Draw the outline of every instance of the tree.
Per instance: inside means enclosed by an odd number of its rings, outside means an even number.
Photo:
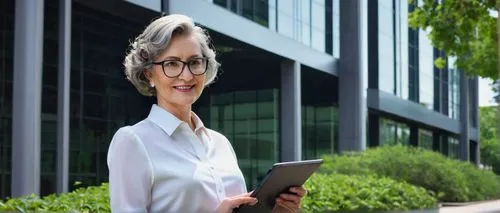
[[[496,142],[498,141],[498,137],[496,129],[496,125],[499,119],[497,115],[499,113],[497,112],[498,108],[496,107],[480,107],[480,136],[481,140],[480,147],[480,159],[483,164],[493,166],[495,173],[500,174],[500,160],[499,156],[500,152],[500,145]]]
[[[428,31],[431,42],[434,47],[445,52],[447,56],[456,56],[456,67],[464,71],[468,76],[479,76],[494,79],[498,79],[498,53],[497,22],[496,18],[490,15],[490,11],[496,10],[496,0],[421,0],[417,6],[417,0],[409,0],[415,9],[409,15],[409,25],[414,28],[420,28]],[[445,60],[439,57],[434,64],[439,68],[445,67]]]
[[[500,0],[409,0],[414,7],[414,11],[409,14],[409,25],[414,28],[420,28],[429,31],[428,36],[433,46],[438,49],[444,51],[447,56],[452,56],[456,57],[455,65],[458,69],[462,70],[469,76],[479,76],[492,79],[494,81],[498,79],[500,75],[499,53],[500,15]],[[437,58],[434,64],[439,68],[444,68],[446,61],[441,58]],[[496,81],[496,92],[500,91],[500,81]],[[500,135],[500,123],[497,122],[497,135]],[[497,18],[491,15],[492,10],[497,12]],[[496,100],[500,104],[500,96],[497,95]],[[498,110],[498,116],[500,116],[500,110]]]

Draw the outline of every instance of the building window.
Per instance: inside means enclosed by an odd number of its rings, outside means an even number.
[[[450,137],[452,136],[448,137],[448,155],[451,159],[452,158],[458,159],[459,157],[459,140],[455,137]]]
[[[426,149],[431,150],[433,149],[433,136],[432,132],[427,130],[421,129],[419,129],[418,132],[419,136],[418,137],[419,141],[418,142],[418,146]]]
[[[207,94],[209,99],[200,100],[200,106],[196,110],[201,119],[209,122],[204,122],[208,127],[220,132],[231,142],[237,156],[239,164],[249,188],[255,187],[273,163],[277,162],[279,158],[279,89],[268,89],[266,90],[258,90],[238,91],[214,94]]]
[[[246,18],[255,22],[263,26],[268,27],[269,25],[269,18],[270,2],[267,0],[213,0],[213,3],[219,6],[226,8],[231,11]]]
[[[408,125],[391,120],[383,118],[380,118],[380,138],[379,143],[382,145],[391,145],[398,144],[409,145],[410,139],[410,129]]]
[[[213,4],[226,8],[235,13],[281,34],[289,37],[317,50],[338,56],[339,52],[338,44],[339,40],[339,11],[338,0],[213,0]]]
[[[338,86],[338,81],[336,77],[304,66],[302,66],[301,72],[302,126],[302,159],[310,159],[319,158],[326,154],[330,154],[334,153],[338,146],[338,110],[337,106],[336,93]]]
[[[419,58],[418,74],[419,88],[419,103],[429,110],[434,110],[434,56],[434,49],[431,44],[430,40],[427,37],[427,31],[419,30],[418,42],[419,46],[418,50],[419,52],[418,58]]]
[[[454,65],[456,58],[452,57],[449,57],[448,62],[448,98],[447,96],[448,102],[448,116],[453,119],[458,120],[460,119],[460,72]]]
[[[395,1],[394,2],[396,10],[395,11],[396,23],[395,21],[396,43],[396,95],[404,99],[409,99],[409,78],[408,63],[409,42],[408,19],[408,1]]]
[[[336,107],[332,106],[314,107],[316,106],[302,106],[302,147],[303,145],[302,153],[302,159],[315,159],[327,154],[333,154],[336,149],[338,138],[338,111]]]
[[[378,50],[379,68],[378,66],[379,74],[379,90],[381,90],[391,94],[396,94],[395,87],[395,82],[396,78],[395,73],[395,20],[394,4],[393,0],[382,0],[378,2],[378,46],[379,46]]]
[[[153,102],[153,98],[142,96],[137,91],[129,82],[124,79],[122,67],[124,49],[128,46],[130,38],[134,38],[143,28],[143,24],[133,19],[127,19],[108,13],[92,9],[80,4],[74,3],[72,10],[73,17],[72,22],[71,74],[70,115],[70,139],[69,174],[70,190],[74,189],[73,183],[77,181],[81,182],[82,186],[95,185],[109,180],[105,157],[107,153],[109,144],[117,129],[123,126],[133,124],[146,118]],[[50,141],[46,141],[42,148],[47,153],[51,153]],[[43,179],[48,183],[53,182],[54,178],[49,173]],[[44,81],[44,88],[50,88],[52,83]],[[50,114],[53,109],[48,108],[49,116],[55,116]],[[151,18],[159,14],[151,12]],[[49,133],[52,129],[43,127]],[[56,165],[47,165],[48,169]],[[51,122],[49,117],[44,121]],[[134,9],[140,10],[144,8],[138,7]],[[57,76],[56,72],[48,72]],[[44,158],[50,159],[50,154]],[[58,34],[52,32],[53,36]]]

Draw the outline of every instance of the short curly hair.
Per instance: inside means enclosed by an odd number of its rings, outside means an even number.
[[[195,25],[192,19],[184,15],[174,14],[161,17],[155,20],[147,26],[143,32],[130,44],[130,48],[124,60],[123,64],[125,68],[125,74],[127,78],[136,88],[142,95],[149,96],[155,96],[156,92],[155,88],[150,86],[149,82],[144,73],[146,71],[152,67],[153,60],[160,55],[167,47],[172,37],[179,35],[192,34],[200,44],[202,55],[209,58],[204,86],[206,86],[212,83],[218,71],[220,65],[215,58],[216,54],[214,49],[210,47],[211,41],[207,31]]]

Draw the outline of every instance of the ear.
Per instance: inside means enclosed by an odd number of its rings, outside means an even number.
[[[144,72],[143,70],[143,75],[147,78],[150,83],[152,83],[153,74],[152,73],[150,70],[145,70]]]

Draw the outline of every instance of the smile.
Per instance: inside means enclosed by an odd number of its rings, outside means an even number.
[[[187,92],[191,91],[194,87],[194,85],[180,85],[178,86],[174,86],[173,88],[179,91],[183,92]]]

